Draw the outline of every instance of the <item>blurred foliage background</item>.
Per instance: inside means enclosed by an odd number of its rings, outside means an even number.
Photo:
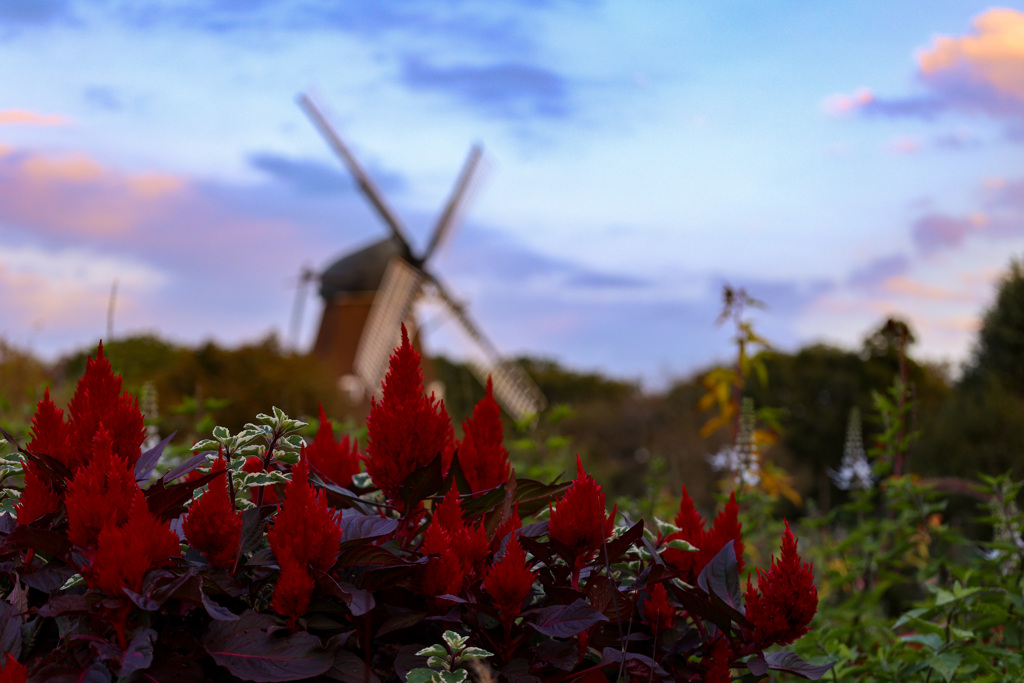
[[[507,424],[508,445],[521,476],[549,479],[572,470],[577,452],[614,500],[632,501],[634,507],[659,498],[675,499],[683,482],[703,509],[713,508],[717,477],[708,464],[708,456],[731,441],[726,433],[701,437],[701,427],[714,417],[714,410],[698,411],[696,407],[706,388],[701,381],[712,368],[678,380],[662,392],[643,391],[637,383],[565,367],[552,359],[520,358],[548,399],[549,407],[530,428]],[[920,433],[908,455],[907,470],[928,477],[972,477],[1010,472],[1018,479],[1024,474],[1024,266],[1014,260],[1000,284],[991,308],[985,313],[975,348],[961,376],[954,380],[949,368],[915,360],[911,333],[905,351],[911,404],[911,429]],[[316,417],[319,402],[334,421],[355,425],[362,421],[315,359],[286,349],[275,337],[231,349],[212,343],[187,348],[149,335],[115,339],[105,344],[105,353],[132,393],[154,395],[155,421],[162,436],[176,432],[175,442],[187,447],[216,423],[234,431],[274,405],[303,420]],[[831,484],[827,471],[839,467],[850,410],[872,416],[872,394],[885,391],[900,372],[900,345],[891,332],[900,321],[886,320],[866,332],[861,348],[847,349],[817,344],[790,351],[762,349],[753,357],[767,372],[751,374],[742,390],[760,407],[770,407],[779,420],[779,440],[761,455],[787,472],[805,504],[824,512],[847,498]],[[57,405],[65,405],[94,348],[86,348],[48,364],[0,340],[0,424],[16,435],[27,434],[35,405],[48,386]],[[457,433],[484,391],[464,364],[440,356],[433,359],[435,372],[446,388],[445,401]],[[869,445],[882,429],[867,419],[863,435]],[[780,511],[793,516],[802,511],[782,500]]]

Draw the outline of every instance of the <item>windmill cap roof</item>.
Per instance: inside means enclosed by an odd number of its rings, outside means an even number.
[[[320,295],[326,301],[330,301],[341,294],[376,291],[380,286],[385,271],[391,259],[397,256],[410,260],[410,256],[401,241],[394,237],[384,239],[338,259],[322,272],[321,276]]]

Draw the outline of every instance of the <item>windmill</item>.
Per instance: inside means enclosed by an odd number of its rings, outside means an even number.
[[[301,106],[352,175],[360,189],[388,227],[390,236],[338,259],[319,274],[319,293],[325,305],[313,353],[324,361],[337,378],[341,389],[357,400],[381,395],[381,384],[385,376],[391,351],[400,343],[400,325],[404,322],[415,338],[415,310],[427,295],[438,301],[480,352],[483,360],[469,365],[481,383],[491,376],[496,399],[515,420],[540,412],[546,399],[519,364],[506,360],[427,266],[428,261],[459,220],[475,182],[482,155],[479,145],[472,148],[424,251],[415,254],[398,219],[312,98],[307,93],[298,98]],[[318,278],[305,270],[300,277],[307,283]]]

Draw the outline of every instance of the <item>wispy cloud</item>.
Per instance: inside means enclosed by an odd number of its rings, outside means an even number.
[[[41,114],[25,110],[0,110],[0,126],[5,125],[53,126],[66,126],[71,124],[71,120],[65,116],[52,114]]]
[[[887,117],[912,117],[931,119],[944,112],[982,114],[999,119],[1017,120],[1024,112],[1024,29],[1024,12],[1008,8],[993,8],[975,18],[973,32],[961,37],[938,36],[929,47],[917,53],[917,79],[928,89],[925,95],[888,98],[878,96],[867,87],[848,95],[833,95],[823,103],[825,110],[834,115],[844,115],[856,112]]]
[[[455,96],[467,104],[501,118],[522,119],[531,117],[562,118],[570,113],[567,80],[552,70],[521,63],[505,63],[481,66],[471,65],[439,66],[431,65],[416,57],[408,57],[403,64],[402,80],[410,88],[443,92]]]

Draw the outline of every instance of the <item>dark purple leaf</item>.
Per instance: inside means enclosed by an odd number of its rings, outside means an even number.
[[[644,522],[641,520],[617,537],[606,543],[603,547],[599,555],[599,560],[601,564],[609,563],[613,564],[619,561],[624,553],[639,540],[643,538]]]
[[[367,591],[349,584],[341,584],[324,572],[314,569],[314,578],[317,588],[324,593],[340,599],[347,605],[354,616],[360,616],[372,610],[375,604],[373,595]]]
[[[265,521],[275,511],[275,507],[266,505],[259,508],[250,508],[242,511],[242,525],[240,535],[240,544],[241,552],[245,553],[255,551],[264,539]]]
[[[17,442],[17,440],[8,432],[2,428],[0,428],[0,432],[5,440],[16,448],[20,452],[24,452],[23,450]]]
[[[234,621],[216,621],[211,624],[203,640],[204,647],[217,664],[225,668],[233,675],[244,680],[268,682],[301,680],[321,675],[331,669],[334,664],[334,654],[323,647],[317,637],[307,632],[295,632],[285,636],[268,635],[267,628],[260,625],[261,620],[254,619],[247,612],[245,617]]]
[[[116,672],[119,677],[126,677],[136,672],[147,668],[152,664],[153,656],[153,645],[157,637],[157,631],[148,628],[138,630],[134,635],[128,647],[122,654],[120,658],[120,667]]]
[[[386,565],[391,566],[408,564],[407,561],[381,546],[369,545],[359,545],[359,546],[347,548],[340,553],[336,567],[340,568],[359,565]]]
[[[411,510],[427,498],[440,493],[444,481],[442,457],[439,453],[430,463],[411,472],[399,486],[398,494],[406,506],[405,510]]]
[[[316,486],[326,491],[328,500],[331,505],[337,507],[347,506],[357,510],[363,514],[372,514],[374,506],[367,501],[363,500],[358,494],[348,489],[326,481],[322,479],[317,480],[313,480]]]
[[[17,522],[13,516],[8,512],[4,512],[0,517],[0,534],[6,534],[13,530],[17,526]]]
[[[46,593],[52,593],[61,587],[77,572],[74,568],[58,563],[50,563],[31,573],[23,573],[20,577],[23,584]]]
[[[766,675],[769,669],[767,661],[763,652],[758,652],[746,662],[746,665],[753,675],[760,677]]]
[[[604,647],[602,653],[602,658],[598,665],[600,667],[606,667],[612,664],[621,664],[625,659],[627,671],[635,677],[639,677],[647,680],[652,672],[661,678],[668,678],[669,674],[655,661],[646,655],[628,652],[623,653],[620,648]]]
[[[162,477],[161,480],[166,484],[170,483],[176,479],[189,473],[206,463],[208,454],[213,454],[215,451],[205,451],[193,456],[176,467]]]
[[[342,515],[339,525],[342,530],[342,548],[359,543],[377,539],[392,533],[400,526],[398,520],[372,515],[350,513]]]
[[[423,621],[427,614],[423,612],[411,612],[392,616],[385,620],[377,630],[376,636],[380,637],[389,633],[411,627]]]
[[[572,671],[580,661],[580,653],[575,643],[571,641],[564,641],[548,640],[540,643],[537,647],[533,659],[538,663],[543,663],[564,671]]]
[[[140,456],[135,465],[134,472],[137,482],[141,483],[148,480],[163,453],[164,450],[176,433],[170,435]]]
[[[606,616],[589,605],[585,600],[580,599],[569,605],[560,605],[528,611],[536,615],[535,619],[529,622],[530,626],[544,635],[559,638],[567,638],[575,635],[601,622],[609,621]]]
[[[534,480],[520,479],[517,482],[517,489],[516,493],[520,516],[524,518],[533,514],[552,503],[569,488],[570,483],[552,484],[546,484]]]
[[[185,503],[191,499],[195,490],[207,484],[216,477],[224,475],[224,471],[208,473],[190,481],[186,481],[168,488],[165,484],[166,477],[158,480],[144,490],[150,510],[155,516],[162,520],[169,521],[175,519],[185,512]]]
[[[380,679],[370,670],[361,658],[352,652],[342,649],[335,653],[333,666],[324,674],[328,678],[346,683],[380,683]]]
[[[511,517],[515,509],[517,486],[517,480],[514,468],[510,472],[509,480],[501,487],[504,493],[504,500],[497,506],[485,515],[484,522],[484,530],[490,538],[499,527]]]
[[[46,454],[23,451],[27,458],[36,466],[37,472],[41,474],[50,486],[57,491],[63,491],[67,489],[67,484],[73,477],[72,473],[63,462]]]
[[[769,669],[788,672],[810,680],[818,680],[835,665],[835,661],[826,665],[816,665],[808,663],[796,654],[792,652],[783,651],[764,654]]]
[[[201,602],[208,614],[214,619],[220,621],[236,621],[239,617],[228,609],[216,602],[204,592],[200,590],[200,596]]]
[[[27,549],[31,548],[39,552],[43,552],[53,557],[67,560],[72,548],[72,544],[64,535],[49,529],[37,528],[25,525],[19,525],[7,536],[3,545],[3,551]]]
[[[698,577],[697,584],[710,595],[716,597],[732,610],[741,616],[745,615],[734,547],[734,541],[730,540],[703,569]]]
[[[71,612],[86,612],[92,609],[94,603],[85,596],[77,594],[62,594],[50,598],[38,611],[39,615],[46,618],[59,616]]]
[[[21,657],[22,637],[21,629],[23,619],[14,606],[5,601],[0,601],[0,652],[9,653],[16,657]]]

